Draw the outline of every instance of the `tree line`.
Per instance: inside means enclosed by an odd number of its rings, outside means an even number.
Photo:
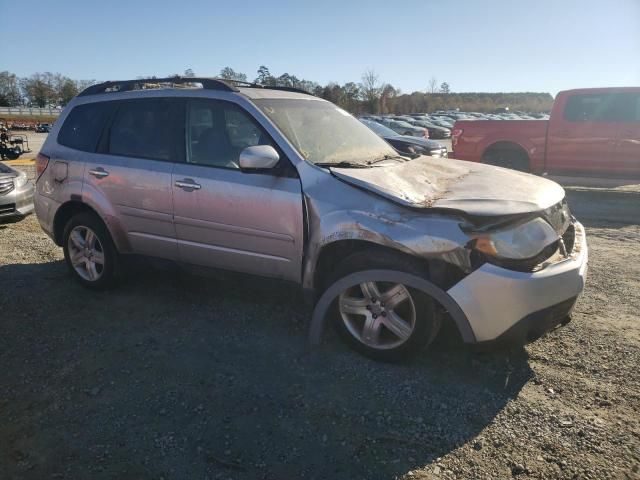
[[[439,83],[434,76],[426,82],[425,90],[406,93],[388,83],[382,81],[374,70],[368,70],[363,73],[359,82],[347,82],[343,84],[333,82],[323,85],[285,72],[279,75],[273,75],[267,66],[260,65],[252,82],[264,85],[296,88],[332,102],[353,114],[402,113],[430,112],[447,109],[458,109],[465,111],[490,112],[499,108],[509,107],[512,111],[545,112],[551,109],[553,98],[549,93],[531,92],[496,93],[468,92],[453,92],[450,85],[446,82]],[[0,106],[64,106],[83,89],[97,82],[94,80],[74,80],[58,73],[44,72],[21,78],[10,72],[4,70],[0,75]],[[237,82],[249,82],[248,76],[229,67],[224,67],[218,74],[219,78]],[[195,77],[193,69],[186,69],[182,76]]]

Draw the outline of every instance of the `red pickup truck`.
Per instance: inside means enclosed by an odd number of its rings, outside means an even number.
[[[640,177],[640,87],[598,88],[563,91],[558,93],[548,120],[457,121],[452,132],[453,158],[486,163],[541,174],[620,177]]]

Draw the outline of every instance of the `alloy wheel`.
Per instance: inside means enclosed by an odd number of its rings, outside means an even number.
[[[365,282],[345,290],[340,296],[338,305],[341,318],[350,334],[362,343],[372,348],[384,350],[398,347],[407,341],[414,331],[416,324],[416,308],[411,293],[404,285],[385,282]]]
[[[105,257],[103,247],[98,237],[93,230],[85,226],[75,226],[70,233],[68,239],[68,246],[69,258],[72,266],[76,273],[82,278],[87,281],[93,282],[98,280],[102,275],[104,271]]]

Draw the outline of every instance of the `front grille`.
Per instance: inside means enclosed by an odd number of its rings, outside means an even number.
[[[562,235],[562,242],[563,240],[565,250],[567,255],[570,255],[573,251],[575,244],[575,239],[576,235],[575,226],[571,223],[566,230]]]
[[[13,180],[9,178],[10,179],[0,179],[0,195],[4,195],[10,192],[14,189],[14,185]]]
[[[11,214],[15,213],[16,209],[16,208],[15,204],[3,204],[5,205],[0,205],[0,216],[5,215]]]

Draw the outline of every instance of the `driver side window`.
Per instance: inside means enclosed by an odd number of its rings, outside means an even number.
[[[233,103],[213,100],[192,100],[188,102],[187,115],[187,163],[234,169],[239,168],[239,155],[246,147],[258,145],[273,145],[269,137],[254,121],[249,114]]]

